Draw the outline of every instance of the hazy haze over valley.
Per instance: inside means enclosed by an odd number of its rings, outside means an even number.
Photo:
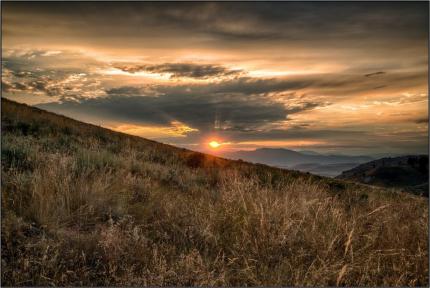
[[[337,176],[342,172],[358,166],[359,164],[371,161],[373,158],[366,156],[356,156],[334,155],[333,154],[327,155],[320,154],[312,151],[308,151],[302,152],[285,149],[279,149],[261,148],[251,151],[238,151],[221,154],[221,156],[233,159],[241,159],[247,161],[275,166],[277,167],[309,172],[319,175],[333,177]]]

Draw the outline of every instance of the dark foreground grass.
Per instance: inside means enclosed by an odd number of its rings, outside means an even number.
[[[380,188],[373,188],[290,171],[217,158],[114,132],[7,101],[2,99],[2,285],[233,285],[277,285],[428,286],[428,208],[427,199]]]

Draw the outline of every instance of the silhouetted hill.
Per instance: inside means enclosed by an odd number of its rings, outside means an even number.
[[[429,164],[428,155],[408,155],[410,156],[405,156],[389,158],[383,158],[366,163],[352,169],[342,172],[342,174],[336,177],[337,179],[350,180],[362,183],[386,187],[396,187],[401,188],[407,191],[428,196],[429,192],[428,186]]]

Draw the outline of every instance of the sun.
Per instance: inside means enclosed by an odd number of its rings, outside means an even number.
[[[209,144],[210,147],[215,149],[219,147],[221,144],[216,141],[211,141]]]

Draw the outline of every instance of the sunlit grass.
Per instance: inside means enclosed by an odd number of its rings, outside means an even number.
[[[326,178],[237,161],[230,161],[165,145],[87,125],[9,102],[2,101],[2,285],[184,285],[275,285],[428,286],[428,206],[425,198],[333,180]]]

